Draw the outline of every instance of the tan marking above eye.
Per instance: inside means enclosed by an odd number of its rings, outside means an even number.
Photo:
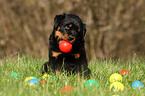
[[[58,27],[57,30],[58,32],[60,29],[60,27]]]
[[[77,30],[80,32],[80,29]]]
[[[70,24],[69,27],[72,27],[72,24]]]
[[[52,51],[52,57],[56,57],[54,58],[57,59],[57,57],[61,54],[63,53],[59,52]]]

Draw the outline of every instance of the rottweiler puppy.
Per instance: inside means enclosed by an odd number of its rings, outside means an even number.
[[[86,27],[85,25],[77,15],[71,14],[67,14],[63,13],[65,14],[56,15],[56,16],[54,19],[54,26],[53,31],[50,36],[49,41],[49,61],[44,64],[43,63],[42,70],[42,74],[47,73],[58,71],[62,71],[62,69],[66,70],[66,72],[71,73],[78,73],[81,75],[83,74],[85,77],[90,75],[91,72],[89,68],[88,67],[87,59],[86,57],[86,53],[84,45],[84,37],[86,33]],[[59,48],[59,43],[61,40],[65,40],[71,43],[72,44],[72,48],[70,52],[66,53],[61,52],[61,51]]]

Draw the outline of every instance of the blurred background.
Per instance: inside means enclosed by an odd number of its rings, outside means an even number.
[[[0,0],[0,58],[4,58],[6,56],[15,54],[20,51],[25,54],[34,56],[38,58],[42,57],[44,58],[48,58],[48,38],[53,29],[55,15],[63,13],[70,13],[78,15],[87,26],[87,33],[85,37],[86,43],[86,48],[88,59],[90,60],[93,58],[103,59],[104,58],[125,59],[131,57],[135,54],[138,56],[145,56],[145,0],[86,0]]]

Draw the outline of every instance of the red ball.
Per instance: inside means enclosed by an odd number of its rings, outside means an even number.
[[[70,42],[63,40],[59,42],[59,48],[62,52],[66,53],[70,52],[72,48],[72,44]]]
[[[122,69],[120,72],[121,75],[125,75],[129,74],[129,70],[125,69]]]

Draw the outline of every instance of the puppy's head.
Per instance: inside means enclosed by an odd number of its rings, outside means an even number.
[[[83,25],[83,23],[79,17],[73,14],[67,14],[63,13],[65,14],[56,15],[55,19],[54,20],[54,29],[53,31],[55,36],[54,37],[57,41],[58,42],[62,40],[64,40],[68,41],[73,44],[74,43],[76,42],[74,41],[83,40],[83,36],[84,38],[86,31],[86,27],[84,23]]]

